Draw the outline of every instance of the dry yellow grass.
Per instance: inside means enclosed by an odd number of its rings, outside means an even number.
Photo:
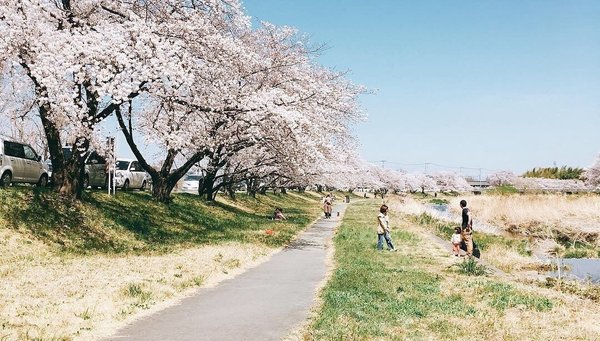
[[[527,271],[533,271],[534,274],[537,274],[537,270],[545,266],[545,263],[537,258],[527,257],[520,254],[515,250],[502,245],[490,245],[486,251],[486,260],[495,267],[507,273],[515,273]]]
[[[426,207],[420,202],[410,197],[387,196],[386,203],[389,207],[392,215],[397,212],[399,213],[411,215],[418,215],[426,212]]]
[[[0,332],[0,340],[15,340],[35,338],[44,339],[95,339],[109,334],[132,319],[163,308],[194,292],[200,286],[213,285],[267,259],[275,250],[264,246],[232,244],[194,248],[171,254],[155,256],[58,256],[43,244],[11,230],[0,229],[0,279],[2,283],[0,298],[0,314],[3,326]]]
[[[531,194],[529,195],[490,196],[472,196],[452,198],[449,206],[458,213],[460,199],[466,199],[473,214],[475,221],[483,221],[507,230],[523,234],[533,234],[539,237],[551,237],[558,231],[575,238],[581,238],[596,242],[600,231],[600,197],[593,195],[577,196],[555,195],[539,195]]]

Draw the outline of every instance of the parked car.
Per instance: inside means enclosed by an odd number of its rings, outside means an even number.
[[[106,160],[103,156],[92,150],[85,155],[85,175],[83,181],[83,188],[94,187],[106,188],[108,179],[107,174],[107,164]],[[69,146],[62,148],[63,152],[64,158],[68,160],[72,157],[72,148]],[[51,161],[49,160],[45,162],[49,178],[51,178],[53,167]]]
[[[124,190],[133,189],[139,189],[143,191],[149,186],[149,178],[147,174],[143,169],[137,160],[127,159],[117,159],[116,165],[115,176],[116,186]]]
[[[181,191],[184,192],[197,194],[198,192],[199,186],[199,182],[202,178],[202,175],[194,174],[187,174],[183,179],[181,185]]]
[[[10,186],[12,182],[19,183],[31,183],[43,187],[47,185],[49,177],[44,165],[41,161],[41,157],[37,155],[33,148],[27,144],[15,141],[9,138],[0,136],[0,186]]]
[[[44,162],[44,166],[47,172],[49,181],[51,181],[52,177],[52,173],[53,169],[51,160],[49,159]]]
[[[107,162],[105,158],[101,155],[94,151],[91,151],[87,156],[85,160],[85,175],[83,184],[83,188],[92,187],[97,187],[106,188],[108,179],[107,174]]]

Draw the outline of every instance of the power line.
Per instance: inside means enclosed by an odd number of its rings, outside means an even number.
[[[481,173],[482,171],[489,172],[498,172],[503,170],[486,168],[482,167],[454,166],[428,162],[418,163],[406,163],[384,160],[380,160],[376,161],[367,161],[370,163],[381,163],[383,168],[385,168],[385,163],[398,166],[405,166],[424,167],[425,172],[429,171],[431,166],[433,166],[448,169],[457,169],[461,171],[464,170],[470,170],[477,171]]]

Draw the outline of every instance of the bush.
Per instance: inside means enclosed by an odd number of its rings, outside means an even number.
[[[497,186],[486,192],[489,194],[491,194],[506,195],[519,193],[519,190],[512,185],[500,185],[502,186]]]
[[[430,203],[437,205],[445,205],[449,204],[449,201],[445,199],[441,199],[435,198],[430,200]]]
[[[491,272],[485,265],[479,264],[476,260],[472,258],[468,258],[462,262],[457,264],[460,273],[471,276],[485,276]]]

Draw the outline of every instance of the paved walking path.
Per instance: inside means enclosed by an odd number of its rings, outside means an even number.
[[[301,234],[291,245],[275,255],[268,261],[232,279],[223,282],[214,288],[202,289],[194,296],[184,299],[179,304],[137,321],[122,329],[108,340],[279,340],[286,336],[307,319],[315,297],[317,287],[326,276],[326,245],[331,240],[335,227],[340,223],[347,204],[335,205],[332,219],[321,219]]]

